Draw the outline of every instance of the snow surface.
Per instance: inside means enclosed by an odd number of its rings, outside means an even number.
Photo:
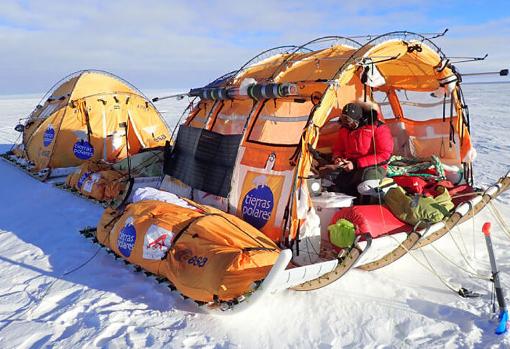
[[[130,268],[81,236],[77,231],[85,226],[95,226],[102,212],[101,207],[29,177],[13,166],[0,160],[0,347],[5,348],[158,347],[207,348],[268,347],[317,348],[394,348],[420,347],[429,348],[510,348],[510,335],[496,336],[494,332],[496,326],[491,309],[490,282],[469,275],[450,262],[487,277],[490,269],[481,229],[482,222],[493,221],[493,240],[505,290],[510,286],[510,240],[487,210],[433,244],[404,257],[386,268],[372,272],[353,270],[337,282],[317,291],[305,293],[286,291],[263,300],[260,304],[244,313],[228,317],[216,317],[205,313],[188,300]],[[510,169],[509,124],[510,84],[504,85],[468,85],[464,90],[471,111],[474,142],[479,154],[474,176],[479,187],[491,184]],[[28,115],[41,96],[0,96],[0,152],[7,151],[18,135],[13,129],[19,118]],[[423,267],[427,262],[425,255],[440,276],[457,289],[461,286],[482,294],[480,298],[467,299],[459,297],[443,285],[434,274]],[[175,124],[186,103],[166,100],[157,104],[171,124]],[[496,203],[508,223],[510,214],[510,194],[506,193]]]

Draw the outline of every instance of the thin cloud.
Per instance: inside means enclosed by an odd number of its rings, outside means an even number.
[[[0,60],[1,72],[0,93],[42,92],[55,81],[73,71],[88,68],[104,69],[119,75],[141,88],[187,88],[204,84],[218,76],[234,69],[264,49],[285,44],[301,44],[317,37],[328,35],[374,34],[395,30],[440,31],[449,26],[451,30],[447,40],[439,40],[446,53],[463,54],[474,54],[489,52],[493,66],[508,65],[510,55],[500,48],[509,40],[510,17],[485,22],[465,24],[454,18],[459,15],[445,10],[430,14],[440,2],[403,1],[395,0],[384,2],[369,0],[359,3],[340,4],[336,1],[311,2],[258,0],[253,2],[223,1],[182,3],[170,1],[94,1],[72,3],[60,1],[4,1],[0,2]]]

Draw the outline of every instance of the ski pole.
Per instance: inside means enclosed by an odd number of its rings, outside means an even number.
[[[485,238],[490,260],[492,275],[492,280],[494,283],[496,296],[500,310],[498,327],[496,329],[495,333],[499,335],[504,333],[507,331],[508,313],[504,296],[503,290],[501,286],[494,253],[490,234],[491,224],[490,222],[485,222],[482,228],[482,231],[485,236]]]

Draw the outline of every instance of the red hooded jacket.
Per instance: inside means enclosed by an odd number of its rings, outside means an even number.
[[[393,140],[390,129],[387,125],[381,123],[378,125],[365,125],[353,130],[342,127],[339,129],[338,136],[332,148],[333,159],[338,157],[345,158],[353,162],[357,168],[363,168],[383,163],[389,160],[393,152]]]

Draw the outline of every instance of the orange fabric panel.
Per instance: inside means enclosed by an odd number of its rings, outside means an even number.
[[[73,90],[76,84],[79,80],[81,77],[81,73],[80,75],[72,77],[72,78],[66,81],[65,81],[53,91],[50,97],[58,98],[59,97],[66,96],[65,100],[63,101],[57,101],[62,102],[66,103],[71,99],[67,95],[72,93]],[[56,100],[55,102],[51,102],[53,103],[57,103],[57,102]]]
[[[340,45],[334,45],[334,46],[305,55],[296,62],[291,65],[277,76],[275,81],[280,82],[313,81],[321,79],[328,80],[333,79],[340,68],[347,60],[351,56],[355,49],[351,47]]]
[[[442,119],[433,119],[425,121],[416,121],[403,118],[401,119],[388,119],[386,121],[392,132],[395,142],[395,154],[398,155],[410,156],[409,152],[418,157],[425,158],[435,155],[439,157],[444,163],[455,165],[459,165],[462,160],[460,156],[459,144],[449,144],[449,139],[450,123],[448,118],[444,123]],[[454,117],[454,125],[457,121],[457,117]],[[409,145],[412,149],[406,149]],[[459,133],[455,132],[457,137]]]
[[[259,168],[264,168],[268,160],[269,156],[273,153],[275,154],[275,162],[273,170],[278,171],[284,171],[292,169],[294,166],[288,161],[296,151],[295,147],[271,147],[263,145],[246,143],[244,153],[240,163],[247,166]]]
[[[92,71],[85,71],[79,76],[78,80],[72,90],[70,100],[76,100],[97,94],[112,93],[119,93],[138,94],[138,92],[134,91],[131,87],[127,85],[122,81],[113,76]]]
[[[84,181],[79,191],[84,195],[99,201],[107,201],[115,199],[119,194],[126,182],[121,182],[121,178],[125,175],[113,170],[105,170],[90,174]]]
[[[246,68],[241,72],[239,73],[234,82],[234,85],[238,85],[245,79],[250,78],[255,79],[258,83],[266,80],[275,74],[278,74],[279,70],[283,68],[284,69],[281,65],[285,59],[289,57],[290,54],[277,54],[262,60]],[[309,54],[297,53],[293,55],[292,60],[297,60]],[[285,64],[292,64],[292,61]]]
[[[386,85],[398,89],[417,91],[433,91],[440,87],[438,80],[452,74],[451,70],[447,67],[443,72],[439,73],[434,68],[440,63],[441,59],[439,55],[426,44],[413,40],[406,43],[401,40],[390,40],[378,45],[377,45],[368,52],[367,56],[372,58],[375,62],[397,56],[399,58],[378,63],[377,67],[386,81]],[[413,50],[412,52],[408,52],[408,48],[418,44],[422,51]]]
[[[34,132],[25,145],[25,148],[28,159],[34,162],[36,170],[39,170],[48,167],[53,152],[55,148],[56,139],[57,139],[61,122],[66,113],[68,108],[62,108],[45,119]]]
[[[224,101],[222,108],[218,111],[212,124],[212,131],[225,135],[242,134],[251,112],[254,105],[254,101],[250,99],[245,99],[243,100],[234,100]]]
[[[206,100],[201,100],[197,106],[190,114],[185,123],[186,125],[198,128],[205,128],[208,118],[211,113],[212,107],[213,109],[216,101]]]
[[[311,101],[306,101],[303,103],[297,103],[292,100],[279,99],[277,100],[270,100],[265,103],[264,106],[257,116],[248,136],[248,141],[262,142],[271,145],[296,145],[299,143],[303,129],[307,122],[313,105]]]
[[[85,179],[92,173],[108,169],[111,167],[110,165],[100,161],[87,161],[78,167],[76,171],[70,174],[66,178],[66,185],[70,187],[74,188],[78,190],[81,188],[82,183],[80,183],[78,188],[78,182],[80,182],[80,179]]]
[[[73,173],[66,178],[66,185],[74,189],[84,195],[99,201],[107,201],[115,199],[126,186],[127,181],[124,174],[118,171],[111,170],[111,165],[100,161],[88,161],[83,164]]]
[[[203,205],[198,209],[185,208],[171,204],[148,200],[129,205],[117,221],[118,212],[106,209],[98,225],[97,237],[99,242],[110,248],[118,255],[132,263],[140,266],[146,270],[169,279],[181,293],[195,300],[209,302],[216,296],[222,300],[230,300],[249,292],[253,282],[264,278],[278,257],[279,251],[278,247],[260,232],[240,219]],[[113,218],[114,222],[107,225]]]

